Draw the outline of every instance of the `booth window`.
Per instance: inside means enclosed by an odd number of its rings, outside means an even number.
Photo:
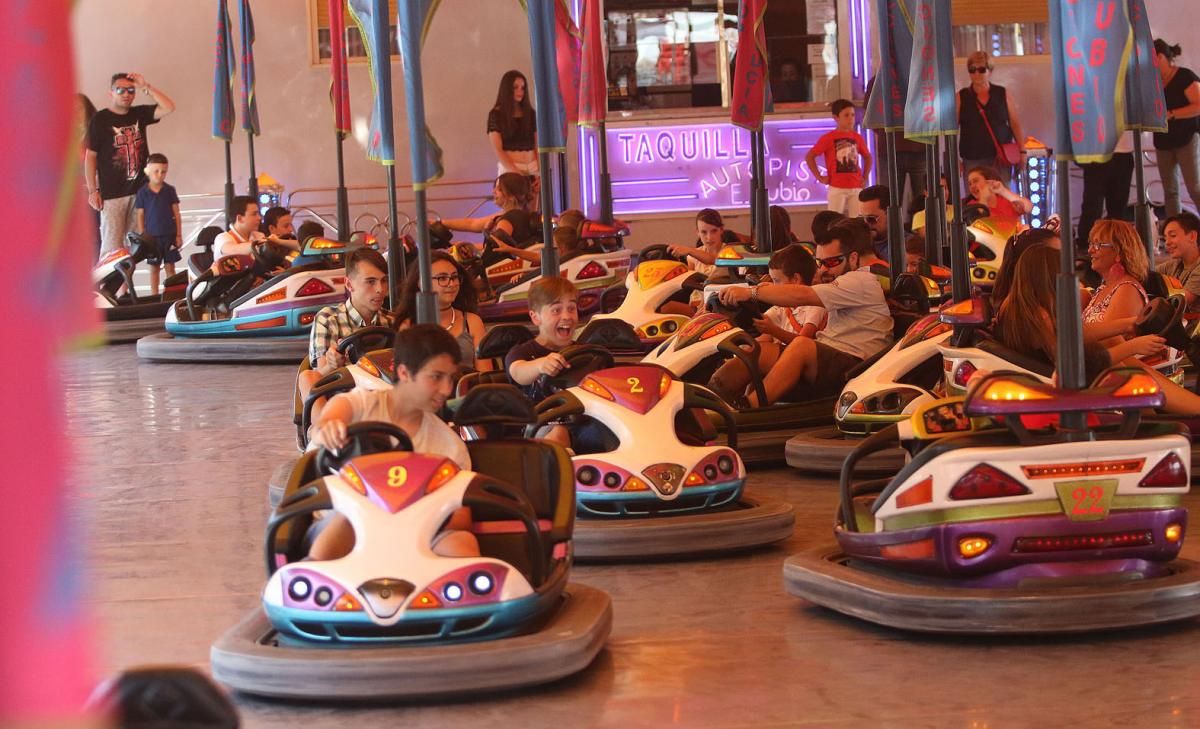
[[[327,0],[310,0],[309,5],[312,33],[311,61],[314,65],[328,64],[331,58],[330,27]],[[350,62],[365,62],[367,58],[366,49],[359,29],[347,10],[345,19],[347,56]],[[397,28],[394,23],[389,26],[389,36],[391,43],[391,57],[400,57]],[[389,18],[394,21],[398,16],[397,0],[389,0]]]
[[[608,52],[609,110],[623,110],[727,106],[738,39],[738,0],[607,0],[604,4]],[[839,89],[837,0],[793,0],[769,5],[764,22],[774,102],[825,102],[837,98]]]
[[[952,16],[954,20],[953,41],[956,57],[964,57],[975,51],[983,51],[993,56],[1018,56],[1050,54],[1047,2],[1043,0],[1006,0],[1003,4],[981,3],[976,0],[952,0]]]

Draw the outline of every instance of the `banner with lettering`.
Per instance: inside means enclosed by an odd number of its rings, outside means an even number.
[[[1074,2],[1054,2],[1050,4],[1050,37],[1057,132],[1056,155],[1059,159],[1072,159],[1081,163],[1101,162],[1109,160],[1125,122],[1123,103],[1126,90],[1125,78],[1133,45],[1127,5],[1124,0],[1078,0]]]
[[[389,11],[387,0],[349,0],[349,11],[359,29],[369,63],[370,76],[374,92],[374,101],[368,130],[367,157],[384,165],[393,165],[395,161],[395,151],[392,106],[391,67],[390,61],[391,43],[388,19]]]
[[[607,55],[604,42],[603,23],[600,10],[600,0],[584,0],[581,20],[582,46],[580,76],[579,125],[596,125],[605,122],[607,113],[607,88],[606,61]]]
[[[525,2],[529,29],[535,92],[538,150],[544,152],[561,152],[566,150],[565,110],[558,76],[558,70],[555,51],[555,26],[556,22],[552,0],[536,0],[532,2]]]
[[[907,0],[875,0],[876,16],[880,30],[880,53],[881,63],[871,90],[864,117],[865,127],[897,132],[904,128],[904,116],[909,83],[909,70],[912,59],[913,33]]]
[[[1127,91],[1125,109],[1125,128],[1145,131],[1166,132],[1167,123],[1164,93],[1155,61],[1155,51],[1144,0],[1128,0],[1127,10],[1131,28],[1133,47],[1129,57],[1129,67],[1126,72]]]
[[[950,3],[945,0],[909,0],[910,16],[913,22],[911,64],[904,116],[904,131],[907,138],[926,143],[932,143],[934,137],[958,134],[958,129]]]
[[[218,11],[215,53],[214,86],[212,117],[212,137],[231,142],[235,123],[235,117],[233,87],[236,64],[233,47],[230,23],[226,0],[218,0]]]
[[[731,120],[733,124],[751,130],[761,130],[765,112],[770,110],[769,87],[767,80],[768,57],[765,40],[764,18],[768,0],[741,0],[739,11],[739,35],[735,61],[731,107]]]
[[[572,18],[567,0],[555,0],[555,44],[560,93],[564,109],[565,123],[578,123],[579,117],[581,48],[582,38],[581,31]]]
[[[350,112],[345,17],[345,0],[328,0],[330,31],[331,73],[330,98],[333,107],[335,131],[344,138],[351,130],[351,116]]]
[[[243,129],[249,134],[261,135],[255,91],[255,68],[253,54],[253,46],[255,39],[254,25],[249,0],[239,0],[239,18],[241,37],[242,70],[241,77],[241,108]]]
[[[421,62],[420,55],[430,22],[439,0],[400,0],[398,22],[400,37],[400,47],[403,64],[411,160],[414,189],[422,189],[443,176],[442,151],[428,128],[425,118]]]

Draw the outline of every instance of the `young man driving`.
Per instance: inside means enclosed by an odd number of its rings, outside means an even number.
[[[862,220],[847,220],[830,227],[828,241],[817,245],[815,254],[822,283],[812,286],[800,284],[762,284],[752,287],[729,287],[720,293],[721,302],[731,306],[753,298],[776,307],[821,306],[828,312],[827,326],[812,339],[800,336],[788,344],[763,380],[768,403],[758,403],[754,393],[741,405],[757,407],[772,403],[797,390],[789,399],[803,400],[822,394],[836,394],[845,383],[845,375],[853,367],[891,343],[893,323],[880,281],[871,270],[871,265],[882,262],[876,257],[869,229]],[[738,393],[721,393],[736,400]]]
[[[393,316],[383,309],[388,294],[387,264],[382,254],[371,248],[357,248],[347,254],[345,260],[347,300],[335,306],[324,307],[315,316],[310,334],[309,363],[312,369],[301,372],[298,381],[301,398],[306,398],[315,383],[327,374],[347,364],[346,356],[336,350],[341,340],[363,327],[376,326],[393,327]]]

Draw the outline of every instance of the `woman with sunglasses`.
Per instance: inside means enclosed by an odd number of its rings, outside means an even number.
[[[1014,165],[1021,163],[1024,153],[1024,135],[1017,113],[1016,105],[1006,88],[989,82],[993,67],[990,57],[981,50],[968,55],[967,64],[971,85],[960,90],[956,99],[960,133],[959,146],[963,169],[968,170],[983,166],[996,166],[1002,181],[1006,186],[1011,182]]]
[[[445,251],[432,251],[431,269],[433,288],[436,295],[439,318],[438,323],[458,341],[461,353],[460,366],[465,369],[490,370],[492,364],[487,361],[476,361],[476,352],[484,333],[484,325],[478,313],[477,293],[474,286],[462,284],[467,281],[466,271]],[[411,266],[405,279],[401,293],[401,303],[396,313],[397,329],[404,329],[416,323],[416,299],[419,288],[418,267]]]

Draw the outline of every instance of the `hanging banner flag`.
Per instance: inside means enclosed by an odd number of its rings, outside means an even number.
[[[400,47],[403,64],[409,137],[414,189],[421,190],[443,176],[442,151],[428,128],[425,118],[421,62],[420,56],[432,17],[439,0],[400,0],[398,24],[400,36]]]
[[[1104,0],[1077,0],[1050,3],[1050,37],[1057,132],[1056,156],[1061,159],[1072,159],[1081,163],[1103,162],[1109,160],[1124,125],[1125,78],[1133,45],[1127,5],[1124,1]]]
[[[368,57],[371,81],[374,91],[374,100],[369,125],[367,152],[368,159],[379,161],[382,165],[394,165],[395,157],[390,58],[391,47],[388,0],[349,0],[349,10],[358,28]]]
[[[525,4],[529,26],[533,72],[534,74],[538,147],[541,152],[565,152],[565,110],[560,88],[554,48],[556,23],[551,3],[557,4],[556,0],[536,0]]]
[[[880,52],[881,64],[868,99],[864,119],[865,127],[897,132],[903,129],[905,109],[909,84],[909,69],[912,61],[913,27],[906,0],[876,0],[875,7],[880,29]]]
[[[607,93],[606,61],[607,55],[604,41],[603,24],[600,11],[600,0],[584,0],[581,21],[582,41],[580,71],[580,80],[578,124],[592,126],[605,122],[607,113]]]
[[[71,18],[72,2],[0,2],[0,24],[7,32],[0,58],[0,84],[7,99],[21,110],[0,119],[0,133],[7,140],[1,202],[7,235],[35,243],[7,247],[4,266],[10,277],[0,292],[0,335],[19,346],[20,355],[6,363],[4,401],[11,414],[0,420],[0,436],[7,454],[4,479],[0,479],[0,499],[18,507],[0,532],[0,580],[13,597],[0,612],[0,677],[0,727],[101,726],[101,717],[81,718],[82,708],[95,682],[89,600],[84,595],[88,533],[76,518],[89,490],[73,441],[67,436],[61,354],[87,337],[100,337],[90,278],[96,228],[80,182],[81,126],[73,59]]]
[[[234,76],[236,65],[234,56],[230,21],[225,0],[218,0],[218,9],[214,80],[214,89],[212,119],[212,137],[231,141],[235,124],[235,117],[233,93]]]
[[[239,0],[239,16],[241,36],[242,73],[241,78],[241,109],[243,129],[249,134],[261,135],[255,93],[255,75],[253,53],[253,45],[255,36],[253,20],[248,0]]]
[[[566,123],[577,123],[579,119],[581,44],[582,38],[580,30],[571,17],[567,0],[554,0],[556,25],[555,42],[560,94],[563,103]]]
[[[331,71],[330,97],[333,108],[335,131],[344,138],[351,130],[351,122],[349,97],[347,51],[345,40],[346,33],[345,20],[345,0],[328,0],[330,31]]]
[[[958,127],[950,3],[943,0],[908,0],[909,17],[912,21],[912,49],[904,117],[904,137],[931,144],[934,136],[958,135]]]
[[[1155,61],[1155,51],[1144,0],[1128,0],[1127,10],[1132,34],[1133,49],[1129,56],[1129,67],[1126,72],[1127,91],[1125,96],[1126,102],[1124,112],[1126,129],[1166,133],[1167,123],[1164,93]]]
[[[768,0],[741,0],[739,16],[739,35],[735,61],[731,108],[731,120],[733,124],[752,130],[761,130],[765,112],[770,110],[768,75],[768,60],[763,22]]]

